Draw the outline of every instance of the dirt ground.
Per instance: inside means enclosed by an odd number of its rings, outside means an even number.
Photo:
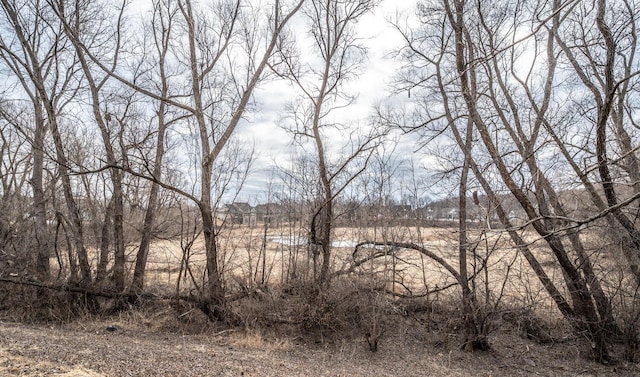
[[[63,376],[68,377],[131,376],[367,376],[640,376],[640,368],[636,365],[619,362],[613,366],[603,366],[587,360],[579,344],[572,342],[543,346],[516,336],[500,335],[499,341],[490,352],[466,352],[448,346],[440,339],[417,339],[412,335],[392,335],[383,340],[379,351],[372,354],[360,340],[323,345],[296,344],[293,340],[268,340],[258,335],[241,335],[233,331],[206,331],[198,335],[182,335],[177,333],[129,329],[127,324],[118,325],[106,320],[93,320],[61,325],[29,325],[0,321],[0,376]]]

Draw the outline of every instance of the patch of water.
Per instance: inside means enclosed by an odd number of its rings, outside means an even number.
[[[332,242],[332,247],[337,248],[355,248],[358,244],[359,243],[351,240],[337,240]]]
[[[287,246],[302,246],[308,244],[307,238],[302,236],[272,236],[268,238],[269,241]]]
[[[308,238],[301,236],[272,236],[267,239],[272,242],[288,246],[302,246],[308,244]],[[332,247],[337,248],[355,248],[358,244],[358,242],[351,240],[334,240],[332,243]]]

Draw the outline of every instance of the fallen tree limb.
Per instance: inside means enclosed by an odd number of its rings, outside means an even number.
[[[456,280],[459,284],[461,281],[460,273],[444,259],[423,246],[414,243],[398,242],[388,241],[384,242],[370,241],[365,241],[356,245],[355,249],[352,255],[355,261],[357,252],[363,247],[372,246],[379,246],[414,250],[428,257],[446,269]]]
[[[131,292],[118,292],[105,289],[99,289],[63,283],[46,283],[30,279],[28,280],[10,277],[0,277],[0,283],[7,283],[24,286],[28,286],[61,292],[65,292],[89,295],[90,296],[112,299],[140,300],[138,299],[163,301],[168,300],[178,300],[192,303],[200,305],[207,303],[207,300],[191,295],[168,295],[154,294],[142,292],[135,293]],[[227,296],[225,301],[229,302],[237,300],[250,294],[243,292]]]
[[[99,297],[116,299],[121,298],[142,298],[151,300],[184,299],[188,299],[190,296],[183,296],[179,297],[166,295],[158,295],[147,293],[139,293],[117,292],[104,289],[98,289],[90,287],[85,287],[77,285],[56,283],[47,283],[34,280],[30,280],[8,277],[0,277],[0,282],[13,284],[15,285],[30,286],[54,291],[84,294]]]

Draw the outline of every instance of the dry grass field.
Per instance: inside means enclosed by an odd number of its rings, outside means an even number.
[[[228,280],[251,286],[259,283],[264,265],[267,285],[276,286],[283,284],[293,268],[303,277],[309,278],[312,273],[306,238],[295,229],[283,228],[270,228],[265,232],[263,228],[242,226],[228,231],[220,236],[224,274]],[[478,280],[494,294],[501,294],[503,302],[527,306],[541,314],[555,316],[559,314],[524,258],[508,242],[506,233],[499,231],[471,233],[471,240],[475,242],[476,256],[470,255],[470,272],[478,270]],[[332,263],[334,270],[347,270],[353,262],[383,248],[363,248],[354,254],[356,244],[365,241],[384,241],[411,242],[424,246],[458,270],[457,231],[452,228],[428,228],[406,227],[384,228],[351,228],[343,227],[335,229],[333,257]],[[415,250],[399,249],[393,251],[392,255],[360,266],[357,272],[374,273],[378,277],[376,284],[384,282],[386,289],[401,295],[415,296],[455,284],[455,280],[445,268]],[[172,293],[175,289],[180,264],[185,252],[180,240],[168,240],[155,243],[151,249],[148,264],[147,286],[155,290],[160,288]],[[190,265],[196,281],[202,278],[204,267],[204,245],[201,237],[195,240],[188,250]],[[559,283],[562,279],[561,273],[553,267],[552,255],[539,246],[542,242],[525,233],[531,240],[531,247],[546,267],[549,275]],[[192,288],[192,278],[181,280],[182,289]],[[136,249],[131,248],[131,260]],[[454,286],[443,294],[456,290]]]

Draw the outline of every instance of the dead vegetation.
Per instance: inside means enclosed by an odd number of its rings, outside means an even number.
[[[631,347],[623,342],[613,345],[616,357],[613,366],[603,367],[592,364],[591,344],[588,338],[574,332],[562,318],[518,253],[496,233],[487,236],[483,248],[477,248],[471,270],[477,290],[484,295],[478,314],[492,350],[471,355],[460,350],[464,337],[464,319],[455,280],[442,264],[410,248],[367,248],[354,252],[353,244],[371,237],[371,230],[341,227],[337,232],[342,247],[336,247],[332,283],[321,290],[309,277],[312,273],[302,245],[283,245],[280,239],[281,229],[273,229],[262,255],[268,263],[255,258],[250,245],[259,245],[259,232],[239,228],[229,233],[227,263],[223,265],[228,282],[230,322],[212,322],[202,310],[197,299],[190,299],[202,273],[198,242],[193,243],[189,273],[180,268],[180,250],[165,240],[150,249],[148,290],[134,301],[115,295],[94,295],[86,291],[45,289],[34,284],[19,285],[2,283],[0,314],[12,331],[34,337],[37,332],[62,331],[84,339],[82,345],[70,340],[63,346],[68,354],[91,348],[92,342],[103,343],[100,352],[82,354],[87,359],[106,357],[113,360],[113,366],[98,359],[80,363],[78,358],[62,359],[56,370],[66,374],[77,370],[100,375],[121,375],[123,364],[136,369],[127,353],[144,352],[140,349],[113,349],[108,346],[109,338],[122,335],[135,344],[142,342],[159,353],[166,353],[171,342],[182,342],[180,353],[200,347],[231,349],[258,359],[266,369],[256,369],[255,375],[301,376],[307,368],[322,369],[322,362],[340,357],[344,365],[332,364],[334,369],[326,369],[325,375],[337,375],[339,370],[347,370],[350,375],[385,375],[421,375],[425,369],[444,376],[467,375],[480,371],[486,375],[575,375],[576,370],[584,371],[584,375],[635,375],[638,366],[624,362],[623,352]],[[414,238],[456,268],[455,232],[448,228],[420,229],[397,229],[396,239]],[[168,375],[183,375],[180,368],[187,370],[186,361],[202,358],[202,350],[192,355],[173,356],[172,366],[162,364]],[[10,335],[3,335],[7,369],[31,360],[7,345]],[[59,355],[51,353],[45,344],[27,354],[55,362]],[[230,352],[232,371],[243,370],[244,356]],[[129,375],[150,375],[160,365],[152,364]],[[372,368],[383,360],[393,366],[386,369],[362,369],[363,360]],[[35,365],[22,375],[36,375],[43,366]],[[632,308],[628,308],[628,324],[636,323]],[[629,302],[619,293],[616,308]],[[297,371],[285,369],[283,363],[300,365]],[[430,360],[440,369],[427,369],[424,364]],[[411,360],[416,366],[398,365],[403,360]],[[559,277],[551,264],[548,269],[551,276]],[[297,254],[300,258],[291,262],[290,256]],[[343,358],[345,351],[355,358]],[[53,341],[45,336],[42,342]]]
[[[637,365],[621,362],[613,366],[603,366],[589,360],[589,347],[560,323],[537,318],[530,313],[511,312],[518,320],[515,324],[507,314],[495,318],[495,331],[491,333],[492,351],[471,354],[460,349],[462,321],[454,303],[429,303],[422,299],[400,300],[378,304],[382,310],[375,315],[363,316],[358,302],[349,302],[336,291],[333,297],[327,297],[325,307],[332,307],[331,311],[316,310],[312,312],[302,304],[302,298],[282,293],[276,304],[291,305],[282,313],[300,311],[301,317],[270,317],[264,315],[274,307],[261,309],[264,299],[246,299],[243,304],[254,308],[254,319],[252,326],[230,327],[210,322],[198,309],[162,302],[155,302],[113,315],[84,314],[64,322],[29,324],[1,321],[0,326],[0,375],[17,376],[218,376],[309,376],[408,376],[425,375],[448,376],[530,376],[632,376],[640,373]],[[384,329],[376,354],[371,352],[369,340],[362,334],[365,324],[379,323]],[[542,343],[532,335],[532,329],[547,331],[564,335]],[[341,296],[342,304],[336,302]]]

